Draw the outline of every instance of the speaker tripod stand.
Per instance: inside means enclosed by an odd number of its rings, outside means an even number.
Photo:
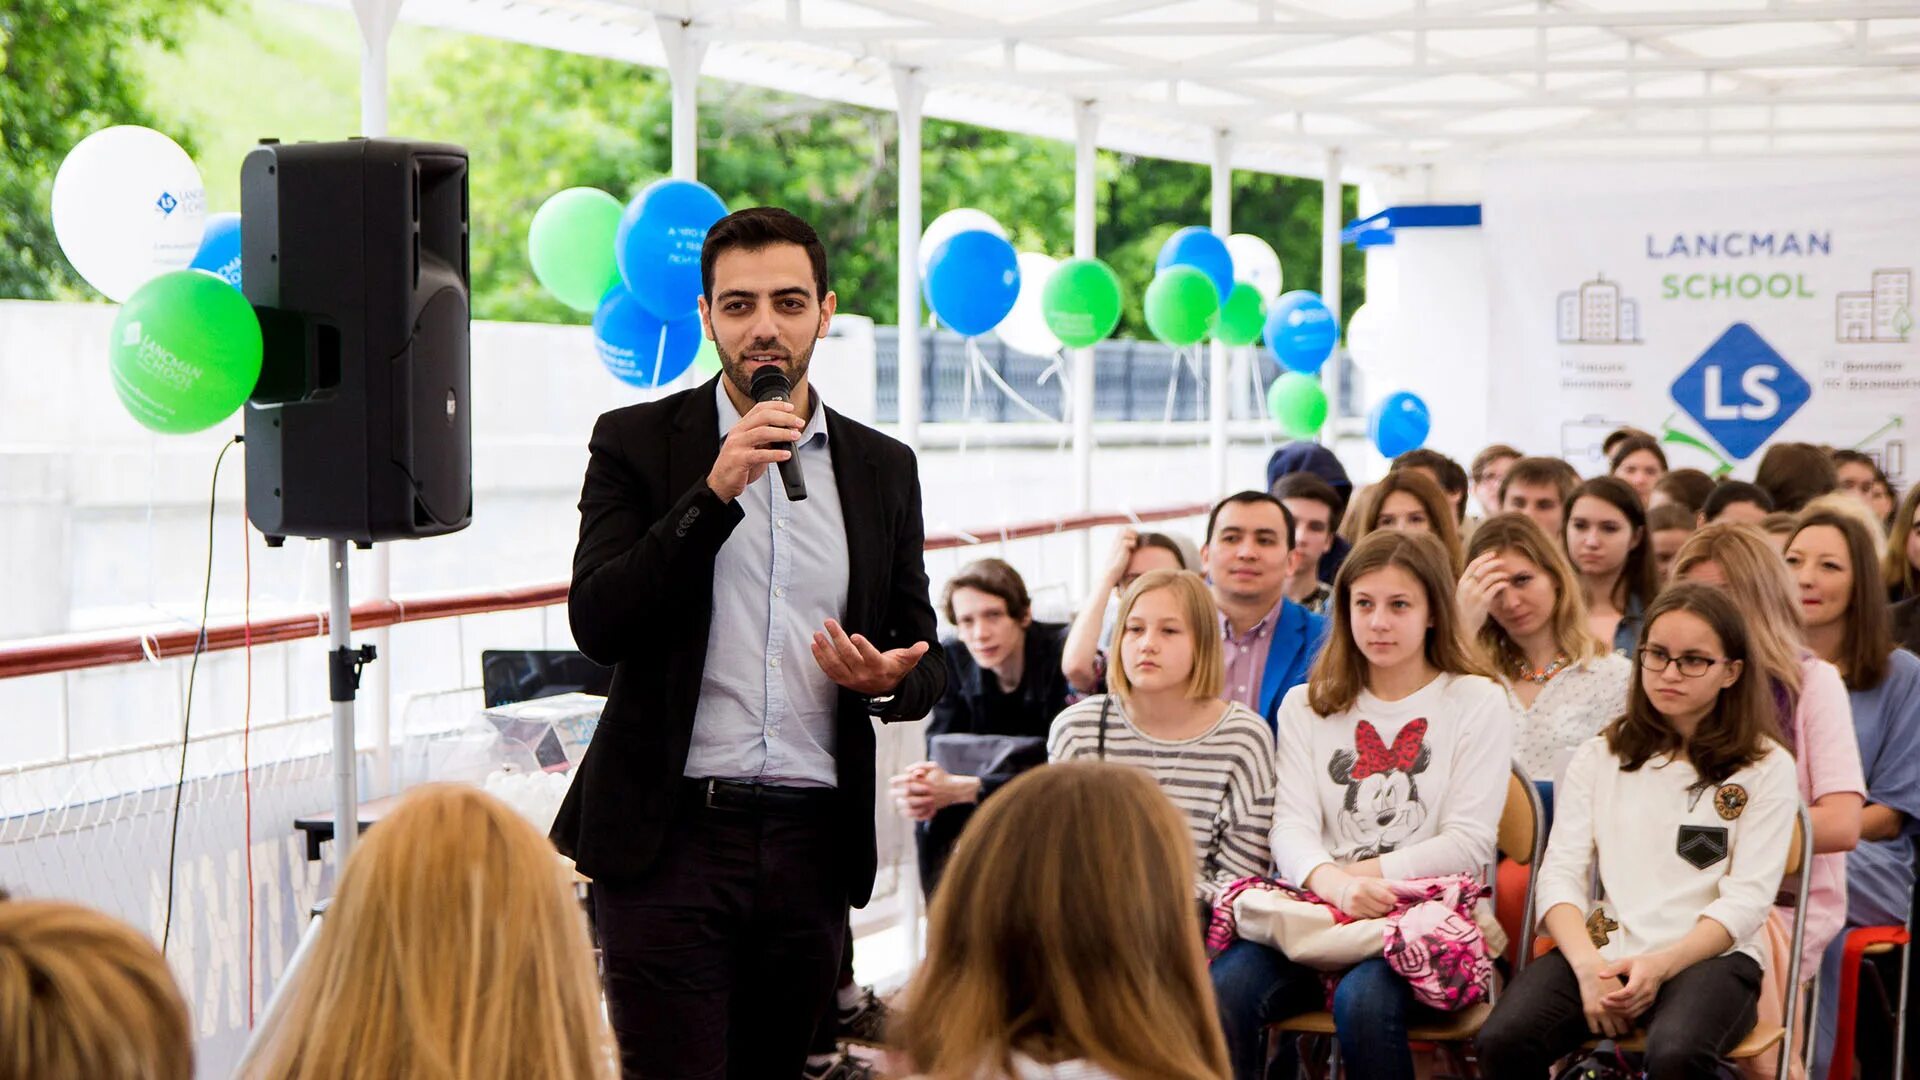
[[[328,666],[333,735],[334,840],[336,856],[336,873],[342,871],[358,837],[357,748],[355,705],[360,678],[365,666],[378,658],[374,645],[354,647],[350,643],[352,614],[349,584],[349,541],[329,538],[329,639]]]

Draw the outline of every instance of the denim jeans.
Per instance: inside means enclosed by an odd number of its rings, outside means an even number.
[[[1238,940],[1213,962],[1211,973],[1235,1080],[1265,1080],[1266,1025],[1320,1008],[1325,1000],[1319,973],[1289,960],[1278,951],[1250,941]],[[1415,1074],[1406,1033],[1409,1010],[1415,1008],[1408,984],[1381,958],[1372,958],[1343,973],[1333,995],[1332,1009],[1345,1072],[1356,1080],[1412,1080]]]

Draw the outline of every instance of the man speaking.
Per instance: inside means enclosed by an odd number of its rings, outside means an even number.
[[[592,435],[568,608],[579,649],[616,670],[602,720],[552,829],[554,842],[591,878],[609,1009],[627,1078],[786,1080],[799,1075],[815,1025],[831,1001],[845,935],[845,908],[868,901],[876,866],[872,719],[912,720],[927,714],[946,682],[924,566],[921,498],[914,454],[899,443],[827,409],[807,383],[808,362],[834,311],[823,246],[811,226],[783,209],[755,208],[733,213],[710,228],[702,254],[701,316],[724,372],[700,388],[601,415]]]

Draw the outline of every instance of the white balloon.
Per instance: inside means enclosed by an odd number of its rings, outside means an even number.
[[[1263,299],[1270,301],[1278,297],[1283,290],[1283,275],[1280,260],[1274,248],[1263,239],[1251,234],[1236,233],[1229,236],[1226,243],[1233,262],[1235,280],[1250,283],[1260,291]]]
[[[983,230],[1005,239],[1007,230],[993,217],[977,209],[963,207],[949,210],[937,216],[923,232],[918,250],[918,259],[922,280],[926,275],[930,261],[937,248],[948,239],[961,232]]]
[[[1367,375],[1386,375],[1392,366],[1392,338],[1397,320],[1392,311],[1374,303],[1362,303],[1352,314],[1346,330],[1345,341],[1348,353],[1356,367]]]
[[[995,330],[996,335],[1010,348],[1029,355],[1048,357],[1058,353],[1064,346],[1047,325],[1042,307],[1042,299],[1046,285],[1058,265],[1058,260],[1039,252],[1018,252],[1017,261],[1020,277],[1020,289],[1014,306]]]
[[[197,253],[204,233],[205,196],[202,178],[192,159],[168,136],[141,126],[121,125],[99,130],[81,141],[65,157],[54,179],[51,210],[56,236],[68,260],[88,283],[117,303],[126,301],[140,286],[163,273],[188,267]]]

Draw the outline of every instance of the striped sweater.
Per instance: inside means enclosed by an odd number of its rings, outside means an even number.
[[[1242,704],[1230,704],[1216,725],[1196,737],[1177,742],[1147,736],[1132,724],[1117,698],[1107,714],[1105,756],[1107,761],[1135,766],[1149,772],[1187,820],[1198,858],[1195,895],[1210,903],[1222,886],[1244,877],[1267,875],[1270,865],[1268,839],[1273,814],[1276,776],[1272,735],[1264,720]],[[1064,710],[1052,724],[1048,745],[1050,761],[1095,760],[1098,755],[1100,716],[1106,695],[1088,697]]]

